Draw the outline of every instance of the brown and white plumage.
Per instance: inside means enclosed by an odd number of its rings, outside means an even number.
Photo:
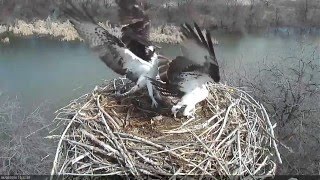
[[[153,89],[149,79],[146,78],[155,78],[158,74],[158,59],[157,55],[151,47],[146,47],[143,51],[147,50],[149,56],[141,57],[133,52],[128,46],[129,45],[125,43],[120,39],[110,34],[107,30],[100,26],[88,12],[84,5],[80,7],[73,4],[69,1],[68,3],[70,7],[65,6],[61,7],[63,11],[70,19],[70,21],[79,34],[96,54],[97,54],[104,63],[114,71],[120,75],[124,75],[130,80],[137,83],[134,87],[125,93],[120,95],[127,95],[140,89],[147,86],[149,94],[152,100],[152,105],[156,106],[157,102],[153,96]]]
[[[123,25],[121,29],[122,33],[121,40],[125,43],[127,48],[141,58],[147,61],[151,58],[153,52],[149,49],[156,49],[152,44],[149,39],[150,31],[150,20],[148,16],[145,12],[143,8],[141,3],[136,0],[115,0],[119,8],[118,14],[120,22]]]
[[[172,113],[176,114],[179,110],[184,108],[183,115],[186,116],[193,116],[195,109],[195,105],[206,98],[209,93],[205,85],[209,82],[220,82],[219,68],[218,63],[216,58],[210,33],[206,30],[205,35],[200,29],[196,22],[193,29],[189,24],[184,24],[181,28],[183,35],[183,40],[181,44],[181,50],[183,55],[177,57],[170,62],[168,67],[165,72],[160,71],[163,82],[154,80],[152,80],[152,84],[165,96],[174,96],[182,98],[177,104],[172,107]]]

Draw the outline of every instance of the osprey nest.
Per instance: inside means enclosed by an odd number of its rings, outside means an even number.
[[[234,175],[267,177],[275,174],[277,160],[281,163],[280,155],[277,149],[277,141],[274,136],[273,126],[264,107],[243,90],[220,84],[209,85],[210,94],[206,101],[197,104],[195,119],[174,118],[171,114],[169,105],[163,105],[157,109],[151,108],[151,101],[146,92],[142,90],[132,95],[122,98],[114,96],[115,89],[121,86],[117,79],[108,83],[103,87],[96,87],[92,93],[83,96],[73,101],[65,107],[57,111],[56,121],[58,126],[65,124],[66,126],[62,134],[48,136],[60,138],[51,174],[58,175],[118,175],[143,179],[145,178],[180,177],[187,175],[210,176],[229,176]]]

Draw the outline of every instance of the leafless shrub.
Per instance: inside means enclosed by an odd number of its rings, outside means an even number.
[[[37,108],[32,112],[28,114],[24,113],[17,98],[10,98],[3,95],[0,98],[0,170],[0,174],[10,175],[23,174],[48,174],[51,167],[52,157],[54,146],[50,146],[48,141],[43,138],[47,133],[50,122],[42,116],[44,114],[42,105]]]
[[[281,154],[284,155],[284,165],[280,168],[279,173],[296,174],[318,174],[320,169],[318,153],[320,149],[320,134],[319,130],[320,124],[319,120],[320,114],[319,112],[320,108],[319,99],[320,101],[320,68],[319,63],[320,57],[319,50],[310,47],[302,42],[297,49],[298,54],[291,57],[280,58],[278,62],[264,62],[257,75],[251,78],[247,76],[242,77],[239,84],[248,87],[255,95],[255,97],[267,107],[273,120],[276,121],[279,127],[277,133],[281,141],[293,149],[293,153],[283,149]]]
[[[153,25],[158,26],[167,23],[179,24],[188,21],[197,21],[202,26],[209,28],[222,28],[228,31],[241,32],[258,28],[265,29],[269,27],[273,28],[282,27],[298,27],[303,29],[307,29],[315,27],[319,27],[320,21],[319,17],[320,13],[320,5],[318,0],[301,0],[297,1],[287,0],[200,0],[139,0],[145,3],[146,11],[151,18]],[[40,19],[45,19],[49,16],[58,16],[62,21],[66,18],[60,15],[59,8],[55,7],[56,2],[62,3],[66,1],[62,0],[50,0],[46,1],[38,0],[29,1],[23,0],[0,0],[0,23],[4,23],[9,24],[13,23],[15,19],[20,19],[28,22]],[[117,16],[117,9],[114,0],[81,0],[81,2],[87,2],[91,13],[99,21],[103,22],[107,20],[114,24],[118,23]],[[80,2],[75,0],[75,3]]]

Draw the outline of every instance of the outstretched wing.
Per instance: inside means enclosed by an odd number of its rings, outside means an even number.
[[[150,20],[143,9],[142,4],[137,1],[139,0],[116,0],[117,5],[118,3],[119,9],[118,14],[120,22],[123,26],[121,30],[122,32],[122,40],[131,51],[144,60],[149,61],[152,55],[148,53],[147,47],[152,45],[149,40],[150,28]]]
[[[61,7],[62,11],[70,18],[70,22],[72,23],[79,34],[85,41],[99,56],[102,61],[115,72],[121,75],[128,75],[131,77],[127,77],[131,80],[136,81],[138,77],[141,70],[139,68],[149,64],[148,62],[144,61],[126,48],[125,44],[119,39],[111,34],[106,30],[102,27],[97,24],[92,16],[88,12],[84,6],[84,4],[77,6],[68,1],[69,6],[65,6]]]
[[[220,81],[219,66],[216,57],[210,33],[207,29],[204,34],[196,23],[194,23],[194,28],[193,28],[188,24],[184,24],[181,28],[183,35],[182,40],[183,38],[183,42],[181,44],[181,49],[184,57],[185,57],[192,61],[195,65],[199,65],[205,67],[207,67],[203,69],[203,73],[207,73],[213,80],[217,82]]]
[[[207,74],[212,79],[216,82],[220,82],[219,66],[216,58],[210,33],[209,31],[202,32],[199,27],[195,22],[194,24],[195,29],[190,26],[189,24],[185,24],[181,26],[181,30],[183,34],[181,48],[183,56],[179,56],[173,60],[163,66],[159,69],[161,80],[170,83],[174,83],[173,80],[177,75],[183,72],[192,71],[201,71],[202,74]]]
[[[183,37],[182,48],[183,56],[179,56],[170,62],[168,66],[164,66],[164,70],[159,70],[161,76],[161,80],[166,83],[156,82],[152,81],[152,84],[160,91],[165,95],[170,93],[174,95],[179,95],[183,94],[177,92],[182,92],[186,93],[191,91],[195,88],[201,86],[205,83],[213,80],[217,82],[220,81],[219,68],[214,51],[213,46],[211,39],[210,33],[206,30],[206,39],[204,36],[198,25],[195,22],[195,31],[191,26],[187,24],[182,26]]]
[[[184,93],[188,92],[192,90],[196,87],[198,87],[207,82],[211,80],[208,74],[204,73],[204,69],[206,69],[206,67],[194,64],[192,61],[187,58],[182,56],[179,56],[173,60],[169,63],[169,67],[166,73],[166,77],[161,77],[162,82],[153,80],[151,82],[157,90],[161,92],[164,96],[176,96],[180,97],[184,95]]]
[[[183,40],[181,44],[181,48],[183,55],[184,56],[193,61],[195,64],[204,65],[204,63],[209,62],[218,65],[218,64],[214,50],[210,32],[206,30],[204,34],[196,23],[194,23],[194,25],[195,29],[190,26],[190,25],[186,23],[180,27],[183,35],[182,38]]]

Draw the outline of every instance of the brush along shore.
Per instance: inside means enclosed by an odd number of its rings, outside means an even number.
[[[34,35],[43,36],[48,36],[56,38],[63,41],[67,41],[82,40],[77,32],[73,27],[72,24],[67,21],[62,22],[50,20],[50,17],[45,20],[38,20],[29,23],[25,21],[21,20],[17,20],[11,25],[0,25],[0,33],[10,32],[18,36],[30,36]],[[151,27],[150,34],[150,41],[158,43],[166,43],[173,44],[181,42],[181,35],[180,28],[176,26],[167,24],[161,26],[155,27]],[[122,33],[121,32],[121,26],[113,26],[107,21],[98,23],[112,34],[117,37],[121,37]],[[213,40],[214,43],[217,44],[217,40]]]

